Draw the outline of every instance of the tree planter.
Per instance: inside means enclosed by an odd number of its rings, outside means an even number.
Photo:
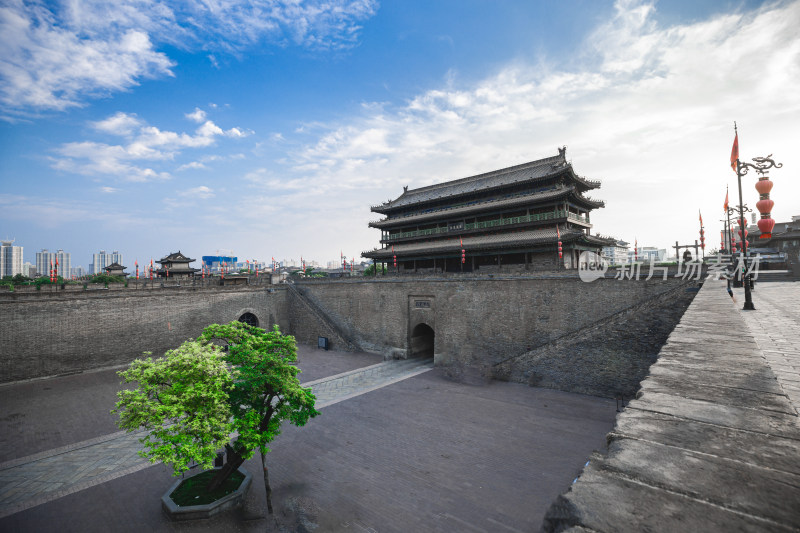
[[[245,476],[238,489],[209,504],[180,506],[174,502],[170,495],[184,482],[192,477],[202,474],[204,470],[193,475],[177,481],[169,489],[162,497],[162,507],[165,513],[173,520],[179,521],[209,518],[222,512],[238,507],[242,504],[252,482],[252,477],[250,473],[241,467],[237,470]]]

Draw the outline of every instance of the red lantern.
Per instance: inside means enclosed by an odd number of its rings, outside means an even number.
[[[755,187],[757,191],[760,195],[769,195],[770,192],[773,186],[773,182],[766,177],[758,179],[760,180],[756,182]]]
[[[759,239],[768,239],[772,237],[771,233],[774,227],[775,221],[771,217],[771,211],[774,206],[774,202],[770,199],[769,195],[773,185],[767,176],[763,176],[756,182],[755,187],[760,196],[760,200],[756,203],[756,207],[761,214],[761,218],[757,224],[761,233]]]
[[[774,206],[774,201],[770,199],[763,199],[756,202],[756,207],[760,213],[765,214],[769,214]]]
[[[759,229],[761,233],[760,239],[764,239],[771,238],[771,233],[774,227],[775,223],[774,219],[770,218],[760,218],[757,224]]]

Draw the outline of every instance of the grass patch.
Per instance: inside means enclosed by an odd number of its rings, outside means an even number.
[[[216,470],[210,470],[184,480],[170,495],[170,498],[178,505],[182,507],[196,505],[202,505],[211,503],[220,499],[238,489],[245,478],[239,471],[235,471],[218,489],[212,492],[207,492],[206,487],[216,473]]]

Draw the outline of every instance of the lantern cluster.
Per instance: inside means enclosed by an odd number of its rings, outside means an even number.
[[[464,264],[465,262],[465,250],[463,247],[463,239],[460,238],[461,254],[461,263]]]
[[[776,222],[771,217],[771,211],[775,203],[770,198],[770,194],[773,184],[768,176],[764,175],[759,178],[758,182],[756,182],[755,187],[760,196],[760,200],[756,203],[756,207],[762,215],[757,224],[761,234],[759,239],[768,239],[772,237],[771,233]]]
[[[396,256],[394,252],[394,247],[392,246],[393,261],[393,265],[396,269],[397,265],[397,260]]]
[[[740,217],[737,221],[739,226],[739,230],[737,230],[740,240],[740,245],[741,251],[746,251],[748,246],[747,237],[750,234],[746,228],[742,228],[742,220]],[[773,223],[774,225],[774,220]]]
[[[562,260],[563,255],[562,250],[562,243],[559,229],[557,226],[557,231],[558,241],[557,246],[558,244],[558,258]]]
[[[701,249],[705,250],[705,243],[704,228],[702,224],[702,219],[701,217],[700,238],[700,245]]]

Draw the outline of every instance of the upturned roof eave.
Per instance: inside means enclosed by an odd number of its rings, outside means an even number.
[[[490,211],[499,207],[514,207],[538,201],[556,201],[572,194],[576,199],[587,200],[575,194],[574,186],[554,191],[546,191],[528,196],[487,202],[461,207],[405,217],[393,218],[370,222],[369,227],[381,228],[406,224],[410,222],[418,222],[451,216]]]

